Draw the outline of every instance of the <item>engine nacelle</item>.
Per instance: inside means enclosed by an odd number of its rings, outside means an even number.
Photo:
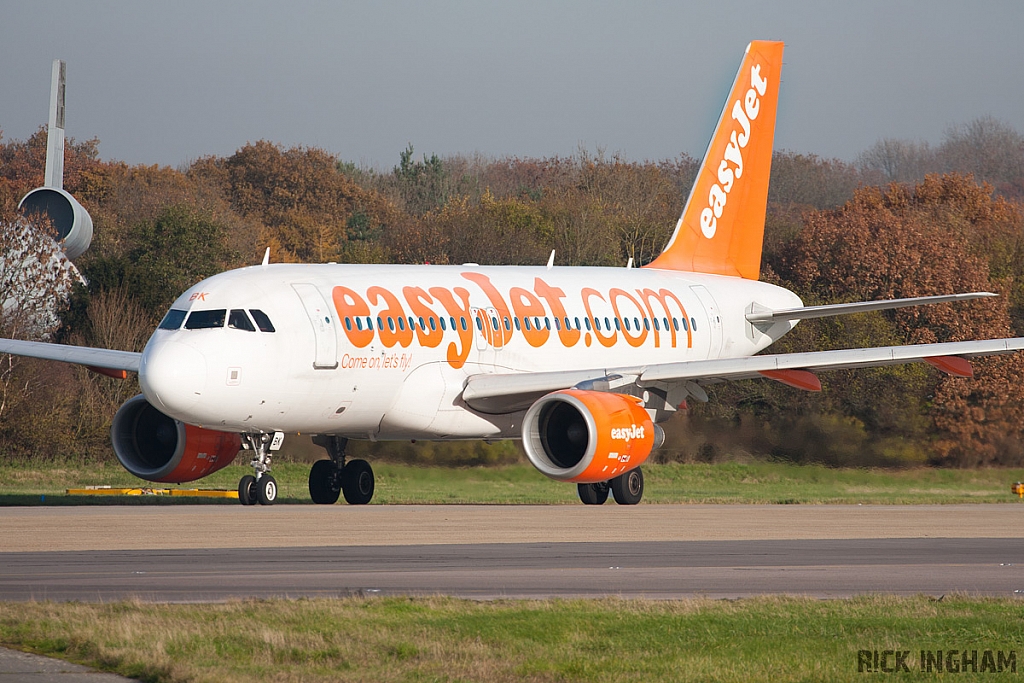
[[[120,407],[114,418],[111,430],[113,445],[118,460],[133,475],[149,481],[167,483],[179,483],[197,480],[231,464],[241,447],[241,439],[238,434],[205,429],[185,424],[165,415],[148,403],[142,394],[127,401]]]
[[[527,412],[522,427],[523,443],[529,459],[538,470],[552,479],[578,483],[595,483],[607,481],[642,464],[653,450],[664,442],[664,432],[653,423],[639,399],[626,395],[573,389],[550,393],[536,401]]]
[[[57,233],[56,237],[68,258],[73,259],[85,252],[90,245],[93,234],[93,226],[91,217],[84,207],[68,192],[56,187],[40,187],[29,192],[21,201],[18,208],[26,215],[39,214],[49,217]]]

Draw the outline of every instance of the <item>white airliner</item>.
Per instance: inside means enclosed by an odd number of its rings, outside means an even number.
[[[128,471],[151,482],[193,482],[233,462],[241,447],[250,452],[255,475],[242,478],[238,494],[242,504],[273,504],[277,494],[270,461],[286,433],[312,433],[331,457],[312,466],[308,488],[315,503],[369,503],[374,490],[373,471],[364,460],[345,461],[348,439],[522,439],[530,462],[547,477],[576,484],[583,503],[602,504],[611,492],[619,504],[636,504],[643,494],[642,462],[664,441],[660,426],[686,399],[707,400],[703,384],[763,377],[807,390],[821,390],[815,371],[926,361],[946,373],[971,376],[970,357],[1024,350],[1024,338],[756,356],[802,319],[992,296],[982,293],[806,307],[793,292],[758,280],[783,47],[783,43],[754,41],[748,47],[683,213],[663,254],[643,268],[520,266],[340,265],[263,264],[222,273],[196,284],[175,301],[142,353],[7,340],[0,341],[0,351],[82,364],[107,374],[138,373],[143,393],[124,403],[113,420],[112,439],[116,455]]]

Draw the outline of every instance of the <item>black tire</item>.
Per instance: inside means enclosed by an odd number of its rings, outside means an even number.
[[[586,505],[601,505],[605,503],[609,494],[609,484],[605,482],[589,484],[577,484],[579,499]]]
[[[320,460],[313,463],[309,476],[309,491],[312,501],[316,504],[330,505],[338,501],[341,490],[337,468],[332,460]]]
[[[644,481],[641,469],[638,467],[630,471],[611,480],[611,491],[616,502],[621,505],[635,505],[639,503],[642,498],[644,487]]]
[[[238,494],[239,502],[243,505],[254,505],[257,501],[257,482],[255,477],[251,475],[245,475],[240,480],[238,488]]]
[[[278,493],[278,489],[276,481],[270,474],[265,474],[257,481],[258,493],[258,502],[262,505],[273,505],[276,500]]]
[[[342,492],[347,503],[354,505],[361,505],[369,503],[372,498],[375,486],[374,477],[371,466],[364,460],[357,459],[348,462],[341,471]]]

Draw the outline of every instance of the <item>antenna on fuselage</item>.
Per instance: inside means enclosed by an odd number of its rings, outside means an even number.
[[[627,263],[626,268],[628,269],[632,269],[634,264],[634,257],[630,256]]]
[[[270,247],[267,247],[261,263],[262,266],[268,266],[270,259]]]
[[[555,250],[553,249],[550,254],[546,267],[549,270],[553,268],[555,255]]]

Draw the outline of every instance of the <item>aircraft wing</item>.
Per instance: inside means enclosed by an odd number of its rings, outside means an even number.
[[[48,343],[6,339],[0,339],[0,353],[59,361],[82,365],[95,369],[100,369],[131,372],[138,372],[142,353]]]
[[[577,371],[475,375],[468,378],[462,399],[472,408],[488,413],[507,412],[524,409],[546,393],[574,387],[589,388],[600,382],[604,391],[635,383],[641,387],[661,387],[688,382],[703,384],[765,377],[807,390],[821,390],[813,373],[817,371],[885,366],[915,362],[927,362],[950,374],[971,376],[969,358],[1010,353],[1024,349],[1024,337],[976,341],[836,350],[677,362],[644,366]]]

